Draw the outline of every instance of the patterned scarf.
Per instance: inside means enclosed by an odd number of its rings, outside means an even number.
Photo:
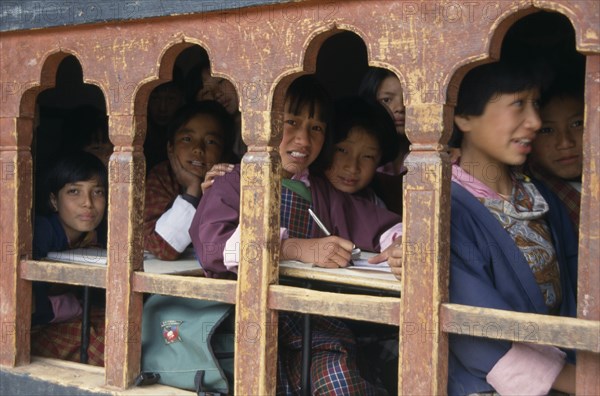
[[[545,300],[545,303],[551,314],[557,314],[562,300],[562,293],[559,268],[550,230],[545,220],[545,216],[550,208],[540,193],[525,175],[514,173],[513,178],[513,189],[509,200],[504,199],[484,184],[470,175],[455,164],[452,171],[452,180],[464,187],[474,195],[490,212],[500,223],[513,239],[527,261]]]
[[[581,193],[567,181],[556,177],[546,176],[530,167],[529,171],[533,177],[541,181],[555,193],[564,204],[567,210],[569,216],[572,222],[577,236],[578,236],[579,227],[580,209]]]

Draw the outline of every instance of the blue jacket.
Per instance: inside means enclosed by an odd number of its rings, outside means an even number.
[[[67,236],[57,213],[54,213],[47,216],[41,215],[36,215],[34,223],[32,248],[33,248],[32,256],[34,260],[39,260],[45,258],[49,252],[69,250],[69,242]],[[48,296],[51,288],[51,283],[37,281],[32,283],[33,291],[35,295],[35,311],[32,315],[32,325],[45,324],[51,321],[54,317],[54,313]],[[98,243],[102,246],[106,246],[106,222],[102,221],[97,230]]]
[[[452,303],[522,312],[544,314],[548,313],[541,291],[525,258],[511,237],[483,204],[461,186],[453,182],[451,203],[451,256],[449,298]],[[463,335],[450,334],[448,395],[463,395],[494,390],[485,380],[487,374],[497,362],[511,347],[511,342],[470,336],[466,333],[482,335],[487,330],[497,332],[498,327],[488,323],[456,324],[461,327]],[[534,183],[550,207],[546,219],[550,229],[559,263],[563,299],[560,310],[560,316],[576,316],[577,253],[578,244],[567,213],[559,199],[544,186]],[[532,336],[536,335],[533,327]]]
[[[55,213],[48,216],[37,215],[35,219],[33,233],[33,252],[32,256],[34,260],[39,260],[47,256],[48,252],[66,250],[69,246],[67,237],[58,215]],[[37,281],[32,283],[32,286],[35,297],[35,311],[32,315],[32,325],[45,324],[51,321],[55,317],[48,296],[51,284]]]

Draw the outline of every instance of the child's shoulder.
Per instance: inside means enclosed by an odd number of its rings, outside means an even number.
[[[34,220],[34,234],[37,232],[54,232],[57,230],[62,228],[60,221],[57,214],[52,214],[48,215],[36,213]]]
[[[148,173],[148,178],[161,178],[172,173],[171,169],[170,160],[166,160],[159,163],[152,167]]]

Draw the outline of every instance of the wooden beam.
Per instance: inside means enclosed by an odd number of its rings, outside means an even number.
[[[443,331],[451,333],[511,341],[524,342],[549,345],[599,353],[600,349],[600,322],[566,317],[542,315],[452,304],[443,304],[441,310],[440,321]]]
[[[598,54],[589,54],[587,58],[586,65],[585,104],[583,144],[583,167],[580,215],[578,270],[578,317],[596,321],[600,320],[600,253],[600,212],[598,208],[600,200],[600,136],[598,129],[600,121],[600,58]],[[600,394],[600,354],[580,353],[577,357],[577,379],[576,388],[577,394]],[[600,337],[600,332],[596,332],[596,341]]]
[[[447,392],[447,370],[448,342],[447,337],[438,327],[440,303],[448,300],[449,217],[450,171],[448,156],[443,151],[443,145],[426,141],[429,139],[440,139],[443,133],[444,117],[448,117],[449,110],[442,104],[422,104],[407,108],[407,132],[411,132],[411,151],[404,164],[409,169],[404,182],[404,233],[402,242],[403,256],[403,266],[400,326],[400,349],[398,394],[443,394]]]
[[[194,392],[158,384],[140,387],[134,387],[127,390],[119,390],[107,388],[104,384],[104,368],[96,366],[54,359],[33,356],[29,365],[10,369],[2,368],[2,378],[8,378],[10,393],[15,395],[42,394],[86,395],[143,396],[169,395],[176,396],[193,396],[198,394]],[[18,385],[10,389],[10,382]]]
[[[277,285],[273,285],[269,288],[268,299],[268,307],[272,309],[305,313],[366,321],[391,325],[398,325],[400,314],[400,299],[392,297],[383,297],[354,294],[345,294],[317,291],[308,289]]]
[[[20,276],[24,279],[32,281],[42,281],[85,286],[90,286],[100,288],[105,288],[106,282],[106,267],[102,266],[90,266],[78,264],[58,262],[29,260],[22,260],[20,270]]]
[[[240,220],[241,232],[240,264],[238,272],[236,322],[236,350],[234,375],[235,379],[235,394],[252,395],[275,394],[277,371],[277,333],[278,314],[267,306],[267,295],[269,286],[278,280],[279,243],[279,222],[280,168],[273,152],[264,151],[247,154],[243,158],[241,172],[241,207]],[[248,130],[267,131],[270,126],[270,114],[266,111],[262,117],[244,118],[249,124]]]
[[[143,259],[142,236],[142,224],[144,201],[145,161],[142,153],[135,150],[118,152],[115,144],[115,151],[112,155],[109,164],[110,192],[109,196],[108,266],[106,274],[106,325],[105,348],[106,385],[124,389],[132,385],[140,371],[141,351],[142,294],[133,292],[132,273],[142,266]],[[133,123],[133,116],[111,116],[111,140],[115,134],[122,138],[130,134]]]
[[[31,283],[19,277],[20,259],[31,255],[32,159],[30,149],[33,123],[31,118],[0,117],[0,183],[1,187],[0,220],[0,348],[0,365],[13,366],[29,363],[31,311],[32,303]]]
[[[208,278],[170,275],[135,272],[133,275],[133,291],[140,293],[147,293],[168,295],[222,302],[231,304],[235,304],[236,300],[236,282],[230,280],[212,279]]]

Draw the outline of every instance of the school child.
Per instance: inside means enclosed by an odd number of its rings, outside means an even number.
[[[241,115],[239,109],[239,100],[237,92],[233,84],[224,78],[212,76],[209,63],[202,63],[190,71],[190,78],[193,82],[190,87],[196,87],[197,90],[194,95],[194,100],[215,100],[221,104],[233,118],[235,127],[234,132],[233,147],[232,149],[237,159],[241,159],[247,150],[247,147],[243,141],[241,135]],[[196,77],[199,73],[200,78]]]
[[[327,131],[331,111],[329,97],[313,76],[302,76],[291,84],[286,95],[283,119],[283,136],[279,147],[282,163],[282,200],[280,212],[282,232],[281,259],[295,259],[325,267],[345,267],[350,260],[353,243],[364,250],[377,251],[388,246],[395,235],[399,235],[400,217],[385,210],[364,199],[336,190],[327,180],[310,174],[309,168],[317,159],[325,142],[332,137]],[[206,275],[217,278],[235,278],[239,261],[240,168],[236,167],[227,176],[217,178],[200,203],[190,229],[193,244]],[[332,318],[317,317],[313,324],[313,357],[311,366],[312,394],[375,394],[375,387],[361,378],[356,366],[354,337],[342,321]],[[278,394],[296,394],[300,389],[301,323],[299,315],[280,312]],[[335,236],[325,237],[307,213],[310,206]]]
[[[394,122],[399,139],[398,154],[394,160],[379,168],[378,172],[391,175],[400,175],[406,172],[404,165],[404,160],[409,151],[409,142],[405,133],[405,110],[402,86],[397,76],[390,71],[386,69],[375,67],[370,67],[364,77],[359,88],[359,95],[369,100],[378,102],[384,105],[388,110]]]
[[[64,152],[79,151],[89,152],[99,158],[107,168],[109,159],[114,147],[109,138],[108,133],[108,120],[107,116],[95,107],[88,105],[74,108],[65,123],[63,130],[63,142]]]
[[[584,110],[583,91],[583,76],[573,73],[564,72],[559,74],[555,82],[542,98],[542,106],[540,110],[542,125],[532,145],[532,150],[527,162],[528,174],[541,181],[555,193],[565,205],[576,232],[578,232],[581,194],[581,180],[583,165],[583,114]]]
[[[148,100],[147,117],[147,127],[146,138],[144,144],[144,152],[146,160],[146,168],[148,172],[157,164],[167,160],[167,154],[165,149],[168,139],[166,131],[168,125],[176,111],[184,104],[184,92],[177,83],[171,81],[162,84],[155,88],[150,95]]]
[[[452,166],[451,226],[450,303],[522,312],[568,316],[576,316],[577,247],[570,221],[558,198],[542,185],[517,172],[513,168],[524,163],[541,124],[538,113],[539,93],[539,69],[522,63],[518,64],[506,60],[474,68],[465,76],[460,88],[454,118],[457,133],[462,137],[460,158]],[[572,352],[565,352],[553,346],[528,344],[525,339],[513,342],[479,338],[480,332],[450,336],[448,394],[455,395],[496,392],[500,394],[546,394],[552,389],[574,394],[574,362]]]
[[[169,159],[154,167],[149,173],[146,183],[146,202],[144,214],[144,248],[159,258],[165,260],[176,260],[191,242],[188,230],[204,189],[210,187],[211,181],[206,179],[207,173],[213,166],[218,164],[228,169],[234,165],[218,163],[230,160],[233,134],[233,122],[225,108],[215,101],[201,101],[187,104],[177,111],[167,129],[167,139],[166,150]]]
[[[75,152],[60,158],[45,176],[43,186],[46,198],[46,210],[36,213],[33,232],[33,259],[43,259],[50,251],[61,251],[81,247],[106,247],[106,233],[98,232],[98,228],[105,215],[108,183],[106,169],[98,158],[86,152]],[[32,352],[39,355],[54,357],[78,361],[79,348],[81,332],[81,321],[68,322],[82,314],[82,308],[74,289],[42,282],[33,282],[34,310],[32,316],[32,325],[54,325],[32,332]],[[90,364],[103,365],[103,320],[99,323],[93,319],[94,328],[91,333],[89,354]]]
[[[385,204],[376,193],[378,189],[374,179],[376,168],[394,159],[398,151],[398,138],[395,127],[385,108],[379,104],[360,97],[351,97],[340,100],[336,103],[333,133],[333,144],[325,155],[326,161],[324,174],[334,187],[341,191],[362,196],[385,208]]]

